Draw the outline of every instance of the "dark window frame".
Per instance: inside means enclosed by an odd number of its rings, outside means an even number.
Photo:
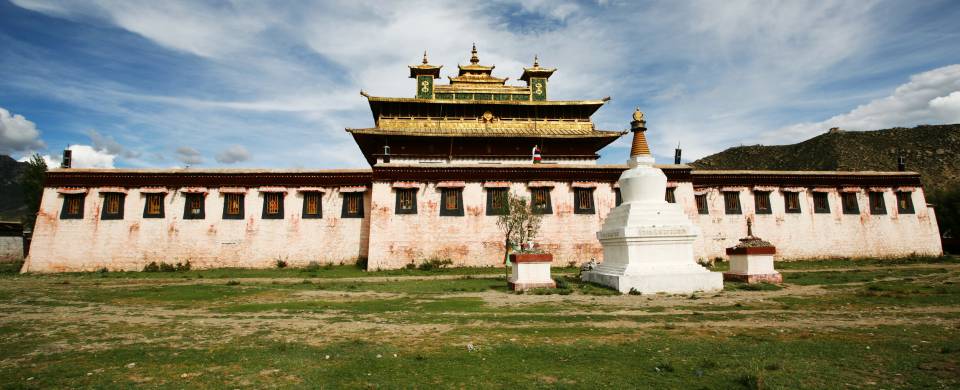
[[[509,188],[505,187],[486,188],[486,216],[493,216],[506,215],[509,208],[508,202],[509,198]],[[502,207],[496,208],[494,203],[497,197],[501,198]]]
[[[103,203],[101,209],[101,220],[122,220],[124,216],[124,206],[126,194],[119,192],[103,192]],[[118,207],[116,212],[108,212],[109,204],[112,200],[116,200],[118,203]]]
[[[884,192],[880,191],[871,191],[868,193],[869,205],[871,215],[886,215],[887,213],[884,196]]]
[[[534,187],[530,189],[531,191],[531,196],[530,201],[531,209],[534,214],[547,215],[552,214],[552,187]],[[545,194],[545,201],[540,207],[536,202],[537,192],[541,192]]]
[[[860,213],[858,194],[857,192],[840,192],[842,209],[843,214],[852,215],[859,215]]]
[[[709,207],[708,196],[705,192],[704,194],[695,194],[695,201],[697,209],[699,215],[709,215]]]
[[[165,218],[165,199],[166,193],[146,193],[144,197],[144,203],[143,218]],[[158,203],[159,207],[158,212],[154,213],[150,213],[150,203],[151,199],[158,199]]]
[[[323,192],[316,191],[316,192],[310,191],[312,192],[303,192],[303,198],[302,219],[321,219],[323,214],[322,199],[323,201]],[[309,199],[311,198],[316,198],[316,213],[308,213]]]
[[[723,191],[724,205],[725,214],[730,215],[742,215],[742,206],[740,200],[740,191]],[[735,203],[731,202],[731,197],[735,197]]]
[[[245,194],[237,193],[225,193],[223,197],[224,200],[223,205],[222,219],[237,220],[241,220],[245,219]],[[230,213],[229,206],[229,201],[232,199],[238,199],[238,213]]]
[[[463,187],[446,187],[444,188],[440,188],[440,193],[439,216],[464,216],[463,193]],[[452,193],[457,203],[456,208],[448,208],[447,200]]]
[[[284,219],[284,210],[285,192],[263,192],[263,202],[262,219]],[[271,197],[278,197],[278,208],[277,212],[273,213],[269,213],[269,202]]]
[[[802,213],[802,207],[800,203],[800,193],[793,191],[783,191],[784,201],[784,207],[785,213],[793,214],[797,214]],[[796,207],[790,207],[791,199],[792,197]]]
[[[405,215],[418,214],[418,209],[417,198],[418,188],[396,188],[395,191],[396,202],[395,203],[395,214]],[[411,196],[409,200],[411,202],[410,207],[402,207],[403,199],[405,195]]]
[[[914,201],[913,203],[912,192],[906,191],[896,191],[897,205],[898,214],[915,214]],[[904,207],[904,203],[906,203],[907,207]]]
[[[825,192],[817,191],[813,193],[814,209],[814,214],[829,214],[831,213],[829,197],[829,193]],[[822,199],[822,204],[820,204],[821,202]]]
[[[341,218],[364,218],[364,192],[346,192],[342,194],[342,209]],[[355,199],[357,203],[357,207],[354,212],[350,212],[349,207],[349,203],[351,199]]]
[[[83,219],[84,210],[86,193],[81,193],[79,194],[62,194],[63,201],[60,219]],[[77,212],[73,213],[69,212],[69,203],[72,201],[77,201]]]
[[[594,188],[574,188],[574,214],[595,214]],[[585,196],[588,203],[588,207],[582,207],[581,200],[581,196]]]
[[[675,194],[676,187],[667,187],[665,193],[665,198],[664,198],[667,203],[676,203],[676,199]]]
[[[205,201],[206,193],[185,193],[184,196],[184,213],[183,220],[200,220],[205,219]],[[199,212],[195,213],[191,212],[191,208],[190,206],[193,200],[199,200]]]
[[[767,215],[772,214],[772,205],[770,199],[770,191],[753,191],[754,199],[755,212],[756,214]]]

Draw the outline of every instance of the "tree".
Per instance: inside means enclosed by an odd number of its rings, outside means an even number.
[[[511,246],[518,246],[531,240],[537,235],[541,225],[542,216],[533,212],[526,199],[507,191],[505,197],[505,213],[499,216],[497,220],[497,225],[504,234],[505,244],[504,265],[508,263],[509,254]]]
[[[23,222],[24,227],[32,230],[38,213],[45,179],[45,175],[48,168],[43,158],[38,154],[34,154],[27,163],[21,180],[24,199],[27,209],[27,214]]]

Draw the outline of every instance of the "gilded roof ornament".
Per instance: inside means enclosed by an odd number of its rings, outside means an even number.
[[[477,49],[475,44],[474,42],[471,52],[472,56],[470,60],[471,64],[475,64],[473,65],[479,64],[479,59],[477,55]]]
[[[535,68],[539,68],[538,55],[535,55],[534,61],[533,63],[533,67]]]
[[[428,64],[427,51],[425,50],[423,55],[422,64]]]
[[[639,107],[635,107],[637,108],[633,114],[633,120],[637,122],[645,122],[645,114],[641,111],[640,111]]]

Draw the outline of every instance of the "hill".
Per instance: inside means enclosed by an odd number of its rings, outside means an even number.
[[[23,162],[19,162],[8,156],[4,155],[0,155],[0,220],[9,221],[19,221],[27,212],[21,181],[22,175],[26,168],[27,164]]]
[[[757,145],[733,147],[689,164],[698,169],[816,170],[830,170],[853,171],[858,170],[897,171],[897,154],[904,155],[907,170],[921,173],[925,189],[937,191],[960,181],[960,124],[945,125],[923,125],[912,128],[895,128],[871,131],[847,131],[836,129],[796,144],[767,146]]]

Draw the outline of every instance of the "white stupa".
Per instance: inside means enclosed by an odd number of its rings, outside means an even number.
[[[662,170],[653,166],[655,160],[651,154],[646,140],[644,115],[638,108],[633,117],[632,128],[634,135],[628,169],[620,176],[619,183],[623,203],[611,211],[597,235],[603,247],[604,259],[594,270],[582,272],[582,280],[609,286],[625,294],[633,290],[643,294],[664,293],[690,293],[698,291],[715,291],[723,289],[723,275],[718,272],[711,272],[696,262],[693,253],[693,243],[700,231],[678,205],[665,201],[666,177]]]

